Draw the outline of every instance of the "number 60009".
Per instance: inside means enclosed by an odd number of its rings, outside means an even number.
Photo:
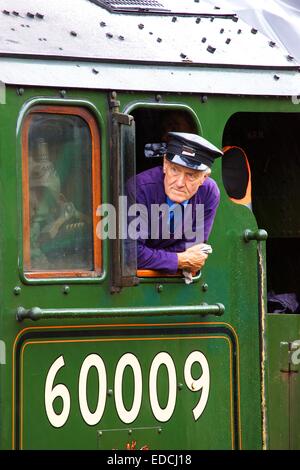
[[[99,354],[90,354],[84,359],[79,374],[78,393],[80,412],[86,424],[93,426],[100,422],[105,410],[108,392],[107,373],[105,363]],[[143,390],[142,369],[138,359],[133,353],[126,353],[120,357],[114,372],[114,395],[117,414],[123,423],[130,424],[137,418],[142,404]],[[152,412],[157,421],[166,422],[171,418],[175,408],[178,388],[176,369],[171,355],[166,352],[159,352],[153,359],[150,367],[148,384],[150,404]],[[44,394],[46,413],[51,425],[58,429],[64,426],[69,417],[71,406],[71,397],[70,392],[66,385],[61,383],[54,384],[57,373],[66,365],[62,354],[52,364],[47,375]],[[192,412],[195,420],[199,419],[205,408],[208,400],[210,385],[210,374],[207,359],[201,351],[192,351],[185,360],[183,371],[185,384],[190,391],[199,393],[199,400]],[[88,376],[91,368],[95,368],[98,375],[98,398],[96,408],[91,411],[88,404],[87,387]],[[127,366],[132,369],[134,386],[132,391],[133,397],[131,408],[127,409],[124,404],[122,387],[124,371]],[[166,407],[161,408],[158,397],[158,372],[161,366],[166,368],[168,380],[168,395]],[[192,367],[196,362],[201,366],[202,374],[194,380],[192,373]],[[56,412],[53,405],[57,398],[62,399],[62,408],[60,412]]]

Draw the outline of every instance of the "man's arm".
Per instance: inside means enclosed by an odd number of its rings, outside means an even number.
[[[163,249],[155,249],[147,247],[144,240],[138,238],[137,246],[138,269],[143,269],[160,270],[168,272],[170,274],[175,274],[178,269],[178,254],[174,252],[169,252]]]
[[[144,244],[142,240],[138,240],[138,268],[142,269],[161,270],[174,275],[179,269],[186,269],[193,272],[197,272],[203,267],[208,256],[207,254],[201,251],[201,244],[194,245],[183,252],[178,253],[174,252],[169,252],[162,249],[151,249]]]

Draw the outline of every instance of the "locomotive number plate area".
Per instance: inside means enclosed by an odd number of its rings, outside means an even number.
[[[131,336],[57,339],[59,338],[34,338],[24,341],[20,350],[19,364],[20,372],[16,385],[16,407],[19,411],[20,420],[14,419],[16,448],[33,449],[143,449],[207,449],[211,448],[230,449],[238,447],[236,435],[238,424],[235,390],[236,386],[233,345],[230,337],[224,334],[200,334],[176,335],[159,335],[156,329],[156,335],[143,337]]]

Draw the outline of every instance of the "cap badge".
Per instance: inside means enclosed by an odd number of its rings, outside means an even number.
[[[191,157],[195,156],[195,152],[194,149],[191,148],[186,146],[183,146],[182,149],[181,154],[184,155],[189,156],[193,156]]]

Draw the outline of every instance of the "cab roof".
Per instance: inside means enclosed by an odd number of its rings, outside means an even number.
[[[201,1],[186,0],[180,2],[176,0],[28,0],[0,0],[0,80],[9,83],[53,85],[56,79],[57,86],[71,86],[93,88],[134,89],[170,91],[193,91],[201,89],[206,92],[250,93],[267,94],[295,94],[299,88],[299,65],[287,50],[242,20],[232,11]],[[199,80],[197,75],[204,71],[208,73]],[[280,80],[285,73],[286,81]],[[246,83],[246,79],[250,79],[252,83]]]
[[[255,28],[238,18],[234,13],[215,7],[185,0],[185,8],[168,8],[169,3],[165,0],[72,0],[25,0],[0,0],[0,55],[18,56],[68,58],[134,62],[138,63],[177,64],[187,63],[198,65],[206,64],[213,65],[259,67],[290,67],[297,64],[287,50],[262,34]],[[137,9],[138,5],[142,6],[153,5],[151,12]],[[131,13],[125,11],[129,6]],[[110,11],[113,5],[116,10]]]

